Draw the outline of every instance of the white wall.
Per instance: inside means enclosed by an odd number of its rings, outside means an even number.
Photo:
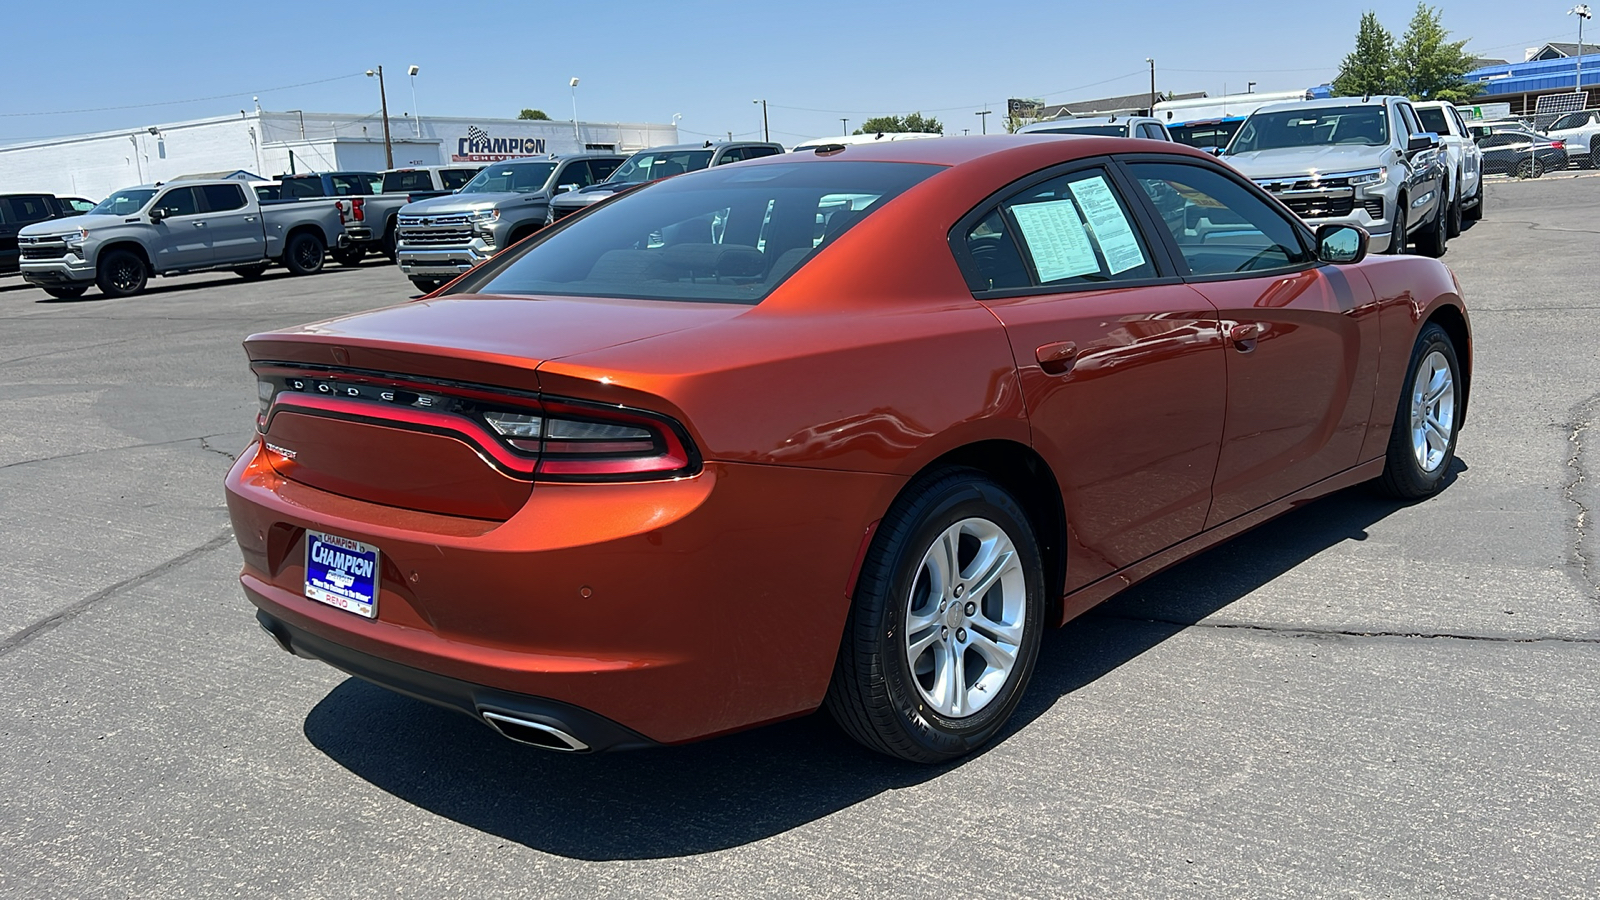
[[[243,169],[269,178],[290,171],[289,153],[294,152],[296,171],[379,170],[386,168],[381,120],[373,116],[289,112],[253,113],[161,125],[153,135],[146,129],[112,132],[0,147],[0,192],[41,191],[100,200],[116,189],[142,183],[170,180],[185,174]],[[419,121],[403,117],[390,119],[395,166],[448,163],[464,149],[508,149],[507,143],[551,153],[570,153],[580,148],[571,122],[423,116]],[[625,152],[678,141],[674,125],[583,122],[578,124],[585,143],[610,143]],[[471,128],[487,134],[490,144],[463,148]],[[502,157],[504,153],[470,154],[475,157]]]

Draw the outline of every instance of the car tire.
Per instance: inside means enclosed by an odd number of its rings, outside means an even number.
[[[862,566],[824,705],[846,733],[869,749],[910,762],[939,763],[968,754],[995,737],[1015,710],[1035,664],[1045,613],[1043,570],[1038,545],[1025,511],[1011,494],[975,469],[953,467],[925,477],[906,490],[881,521]]]
[[[1451,200],[1447,216],[1448,237],[1454,238],[1461,235],[1464,218],[1463,199],[1463,192],[1458,188]]]
[[[234,272],[243,279],[247,281],[254,281],[260,279],[264,274],[268,268],[268,264],[258,264],[235,269]]]
[[[329,254],[339,265],[352,267],[359,266],[365,255],[365,249],[358,247],[346,247],[332,249]]]
[[[1475,201],[1470,207],[1466,207],[1463,211],[1463,220],[1475,222],[1481,220],[1484,214],[1486,200],[1482,175],[1480,174],[1474,196]]]
[[[291,236],[286,246],[283,261],[286,268],[294,275],[308,275],[320,272],[325,262],[326,246],[320,238],[309,232],[303,231]]]
[[[445,283],[444,279],[424,277],[411,277],[410,280],[417,289],[426,294],[438,289]]]
[[[1517,163],[1514,172],[1516,178],[1540,178],[1546,170],[1542,162],[1536,158],[1522,160]]]
[[[1430,496],[1439,490],[1454,458],[1462,410],[1462,383],[1456,350],[1445,330],[1436,323],[1429,323],[1422,330],[1413,349],[1401,390],[1383,472],[1379,479],[1380,488],[1395,499],[1414,500]]]
[[[80,286],[56,286],[44,287],[43,290],[52,297],[59,299],[74,299],[82,296],[87,291],[88,285]]]
[[[397,259],[397,219],[389,221],[381,242],[381,252],[391,263]]]
[[[1419,231],[1416,246],[1419,254],[1432,258],[1442,257],[1446,253],[1449,234],[1449,209],[1453,202],[1447,191],[1442,191],[1442,195],[1437,202],[1433,220]]]
[[[1403,194],[1399,194],[1397,198],[1391,220],[1391,233],[1389,246],[1386,250],[1386,254],[1395,255],[1404,254],[1408,243],[1406,231],[1408,224],[1408,198]]]
[[[102,293],[108,296],[117,298],[133,296],[142,292],[147,284],[149,273],[144,260],[130,250],[113,250],[100,258],[97,265],[96,283]]]

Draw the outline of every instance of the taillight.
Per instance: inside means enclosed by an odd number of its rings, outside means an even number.
[[[692,472],[696,464],[673,422],[638,411],[606,406],[592,406],[547,398],[542,403],[542,413],[534,411],[487,410],[482,413],[485,423],[508,446],[519,454],[537,457],[536,477],[541,480],[580,481],[671,477]]]
[[[1551,146],[1555,149],[1564,149],[1564,141],[1557,140],[1552,142]]]
[[[352,205],[354,220],[359,222],[364,220],[364,199],[360,196],[352,198]]]

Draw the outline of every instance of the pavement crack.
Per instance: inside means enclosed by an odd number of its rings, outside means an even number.
[[[1571,451],[1567,461],[1569,476],[1563,487],[1564,497],[1576,509],[1570,555],[1581,577],[1591,594],[1600,594],[1600,584],[1597,580],[1585,545],[1591,512],[1581,493],[1588,489],[1585,454],[1587,434],[1592,427],[1593,407],[1600,399],[1600,394],[1594,394],[1575,407],[1568,435]]]
[[[208,445],[208,439],[225,436],[228,432],[208,435],[163,441],[76,451],[53,456],[27,459],[4,464],[0,464],[0,470],[17,467],[99,454],[178,445],[198,440],[200,445],[199,449],[225,456],[232,460],[238,457]]]
[[[1553,643],[1587,645],[1600,645],[1600,637],[1588,637],[1553,635],[1493,635],[1432,631],[1415,631],[1328,629],[1299,626],[1232,622],[1192,621],[1141,616],[1095,615],[1095,619],[1168,625],[1184,627],[1264,632],[1289,637],[1323,638],[1330,637],[1367,638],[1398,638],[1516,644]]]
[[[23,628],[0,642],[0,657],[21,648],[41,636],[69,622],[107,600],[125,591],[132,589],[182,566],[230,542],[233,532],[231,527],[226,527],[202,544],[150,569],[95,592],[62,609]]]

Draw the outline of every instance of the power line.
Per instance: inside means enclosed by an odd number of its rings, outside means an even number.
[[[353,73],[334,77],[271,88],[240,91],[219,95],[198,98],[129,105],[54,111],[7,113],[0,113],[0,117],[29,117],[63,115],[169,106],[231,98],[247,95],[255,95],[332,82],[361,76],[365,73]]]
[[[1135,71],[1099,81],[1037,95],[1040,98],[1075,92],[1145,74],[1145,69]],[[827,109],[786,106],[776,104],[770,104],[771,108],[799,111],[826,113],[840,113],[854,115],[866,115],[870,116],[883,114],[884,109],[863,110]],[[939,108],[915,107],[916,111],[929,113],[970,110],[976,107],[1000,105],[1004,101],[988,100],[973,103]]]

